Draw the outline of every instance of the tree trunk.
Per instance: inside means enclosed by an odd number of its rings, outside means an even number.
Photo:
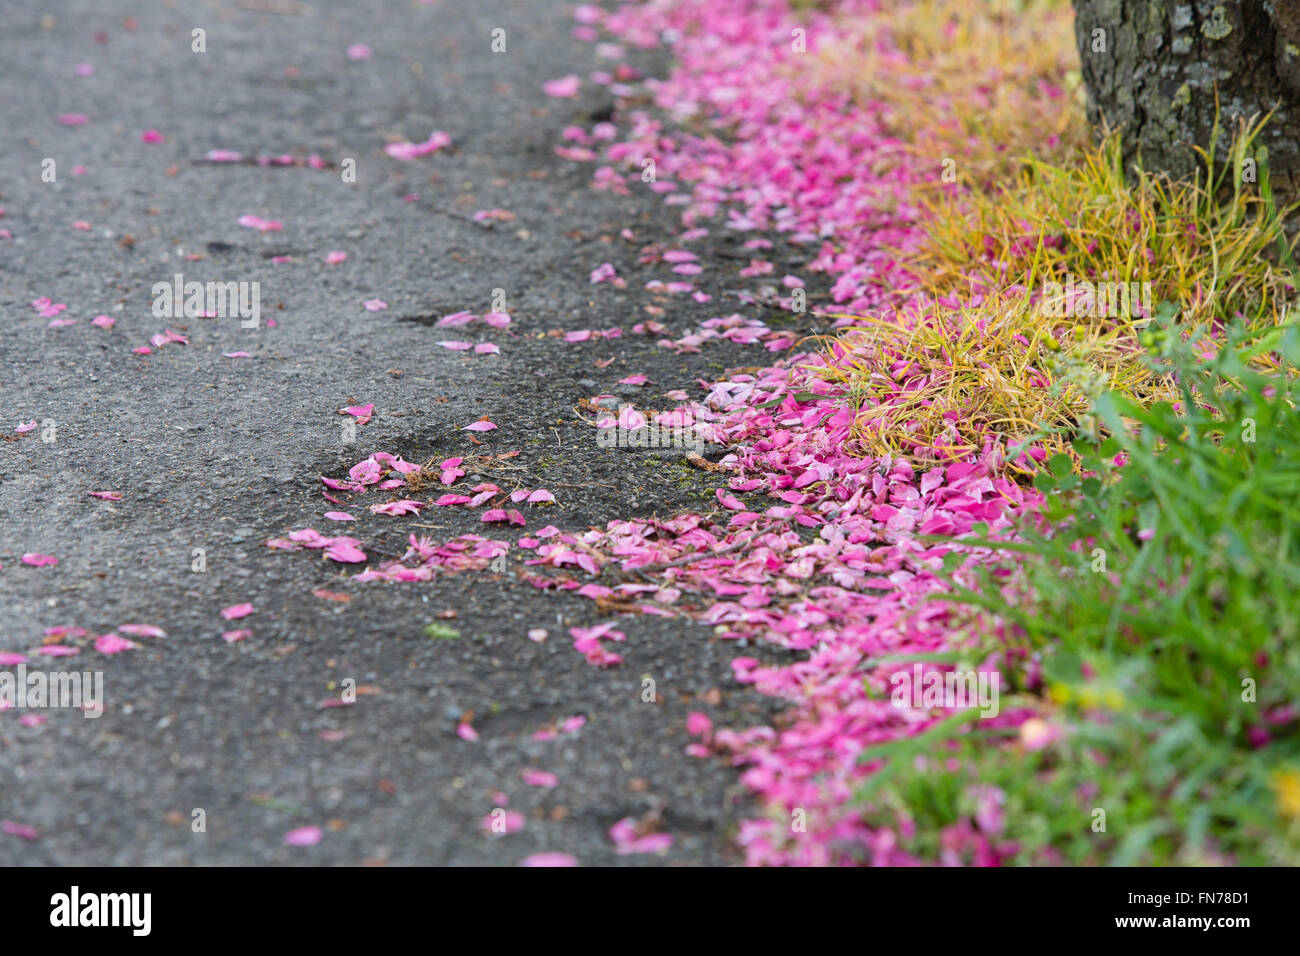
[[[1088,119],[1095,129],[1104,123],[1120,129],[1126,170],[1140,161],[1144,168],[1184,179],[1199,166],[1192,144],[1209,150],[1214,129],[1216,85],[1220,113],[1216,155],[1223,156],[1239,121],[1276,110],[1256,144],[1268,146],[1268,163],[1274,188],[1294,197],[1300,184],[1300,0],[1240,0],[1220,3],[1213,0],[1074,0],[1076,37],[1088,94]]]

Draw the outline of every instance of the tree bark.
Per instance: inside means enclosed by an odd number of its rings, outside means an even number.
[[[1268,146],[1268,163],[1273,183],[1278,192],[1295,196],[1300,185],[1300,0],[1074,0],[1076,37],[1088,96],[1088,119],[1094,127],[1120,128],[1126,171],[1139,161],[1145,169],[1166,172],[1177,178],[1188,178],[1201,164],[1190,146],[1209,149],[1214,132],[1216,87],[1220,106],[1216,155],[1223,158],[1239,121],[1276,110],[1255,144]]]

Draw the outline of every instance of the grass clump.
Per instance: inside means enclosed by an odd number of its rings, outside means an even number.
[[[995,786],[1005,829],[985,836],[1013,842],[1003,862],[1295,864],[1300,861],[1300,473],[1300,419],[1296,412],[1300,330],[1290,325],[1258,335],[1236,327],[1223,347],[1185,336],[1173,307],[1162,310],[1145,359],[1154,375],[1174,382],[1175,399],[1146,405],[1110,390],[1090,404],[1097,434],[1072,439],[1072,453],[1051,459],[1034,482],[1046,496],[1045,522],[1026,521],[1018,541],[995,543],[1010,559],[951,596],[956,605],[1000,620],[995,639],[1012,685],[1010,706],[1032,706],[1041,716],[1013,731],[980,732],[974,719],[935,733],[923,751],[945,761],[951,774],[910,773],[906,741],[862,759],[886,759],[890,774],[859,795],[867,820],[894,826],[903,812],[914,825],[919,849],[951,827],[976,827],[968,795]]]
[[[927,241],[910,262],[924,289],[934,295],[999,296],[1019,290],[1034,296],[1044,318],[1058,317],[1070,303],[1045,293],[1049,283],[1150,283],[1150,302],[1177,302],[1185,327],[1211,331],[1240,316],[1251,327],[1275,324],[1285,297],[1293,288],[1290,247],[1280,223],[1293,209],[1277,211],[1272,200],[1266,161],[1259,162],[1254,144],[1263,122],[1239,129],[1227,161],[1202,154],[1215,175],[1178,183],[1139,169],[1125,180],[1119,137],[1114,134],[1065,165],[1030,158],[1010,186],[927,197]],[[1150,317],[1148,303],[1112,314],[1107,302],[1074,302],[1073,316],[1082,324],[1143,325]],[[1253,165],[1254,182],[1242,182]]]
[[[833,40],[818,42],[811,69],[801,63],[799,70],[816,88],[838,90],[853,102],[879,105],[884,134],[899,138],[909,161],[949,168],[961,183],[983,187],[1014,172],[1030,149],[1050,160],[1062,160],[1087,141],[1087,132],[1082,113],[1083,94],[1070,4],[1061,0],[906,0],[884,3],[867,18],[840,17]]]
[[[1281,223],[1294,209],[1277,210],[1269,189],[1267,163],[1255,160],[1257,125],[1241,128],[1226,163],[1206,155],[1207,168],[1220,170],[1216,178],[1176,184],[1142,170],[1126,182],[1116,137],[1082,153],[1076,165],[1054,165],[1032,159],[1010,187],[929,199],[928,238],[909,264],[923,292],[885,320],[866,318],[836,341],[821,375],[840,384],[859,412],[854,429],[861,454],[907,454],[922,460],[956,460],[998,441],[1019,447],[1040,430],[1077,421],[1098,394],[1109,390],[1144,405],[1171,398],[1171,384],[1142,361],[1155,301],[1175,302],[1181,328],[1213,345],[1231,323],[1258,337],[1281,322],[1294,287],[1293,246]],[[1049,453],[1064,449],[1058,432],[1049,438]],[[1253,160],[1256,183],[1240,182]]]

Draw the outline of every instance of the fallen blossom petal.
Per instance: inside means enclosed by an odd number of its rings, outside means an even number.
[[[101,634],[95,639],[94,646],[97,651],[107,655],[115,654],[138,647],[135,643],[114,633]]]
[[[322,841],[324,833],[320,826],[303,826],[287,832],[283,836],[282,843],[287,846],[304,847],[317,845]]]

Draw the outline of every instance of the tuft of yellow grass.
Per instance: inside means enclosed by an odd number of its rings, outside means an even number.
[[[1156,381],[1138,360],[1141,344],[1111,328],[1076,326],[1067,334],[1061,324],[1046,323],[1029,295],[1019,294],[973,306],[953,306],[934,302],[880,318],[865,319],[869,325],[847,330],[837,339],[818,372],[824,378],[842,385],[856,413],[853,429],[856,452],[874,456],[903,455],[919,461],[954,461],[981,450],[991,442],[1007,447],[1026,445],[1047,429],[1079,421],[1102,388],[1115,389],[1129,395],[1171,394],[1168,383]],[[1046,438],[1044,446],[1050,452],[1066,450],[1062,438]]]
[[[1253,145],[1263,121],[1238,129],[1230,154],[1223,163],[1204,157],[1219,170],[1215,179],[1178,182],[1138,169],[1125,181],[1118,135],[1110,135],[1097,146],[1080,151],[1072,163],[1054,164],[1030,156],[1021,172],[1006,186],[962,192],[932,193],[922,200],[929,239],[909,261],[927,292],[934,295],[997,295],[1015,287],[1042,294],[1048,283],[1063,283],[1068,279],[1093,283],[1149,283],[1153,301],[1177,303],[1187,329],[1213,328],[1234,317],[1262,326],[1275,324],[1295,281],[1289,264],[1294,239],[1287,242],[1280,222],[1290,211],[1277,212],[1267,197],[1267,165],[1256,160]],[[1141,327],[1149,315],[1123,315],[1117,324]],[[1254,162],[1255,184],[1241,182],[1249,161]]]
[[[901,140],[914,160],[950,170],[958,182],[981,187],[1012,174],[1030,151],[1047,160],[1061,159],[1088,141],[1082,108],[1084,95],[1074,37],[1072,5],[1064,0],[889,0],[868,17],[840,17],[835,40],[819,43],[803,78],[818,90],[837,90],[857,102],[872,102],[881,108],[885,131]]]
[[[855,437],[866,455],[905,454],[920,460],[957,460],[994,442],[1013,446],[1039,440],[1046,429],[1085,425],[1090,400],[1109,388],[1145,404],[1176,399],[1171,382],[1151,376],[1141,358],[1148,344],[1144,331],[1160,302],[1174,303],[1186,333],[1217,333],[1232,321],[1260,334],[1280,323],[1296,284],[1292,261],[1295,238],[1288,240],[1281,222],[1294,210],[1277,211],[1271,202],[1265,157],[1252,147],[1262,122],[1240,127],[1227,158],[1203,157],[1216,178],[1177,183],[1141,170],[1125,181],[1117,136],[1078,152],[1073,162],[1055,164],[1031,157],[1009,185],[924,198],[928,239],[908,261],[927,305],[904,303],[897,312],[841,334],[819,374],[843,385],[856,410]],[[1093,303],[1074,298],[1067,309],[1063,288],[1070,282],[1097,288]],[[1060,437],[1045,441],[1047,451],[1068,451]],[[1256,160],[1255,183],[1241,182],[1251,159]],[[1118,285],[1139,295],[1117,297]]]

